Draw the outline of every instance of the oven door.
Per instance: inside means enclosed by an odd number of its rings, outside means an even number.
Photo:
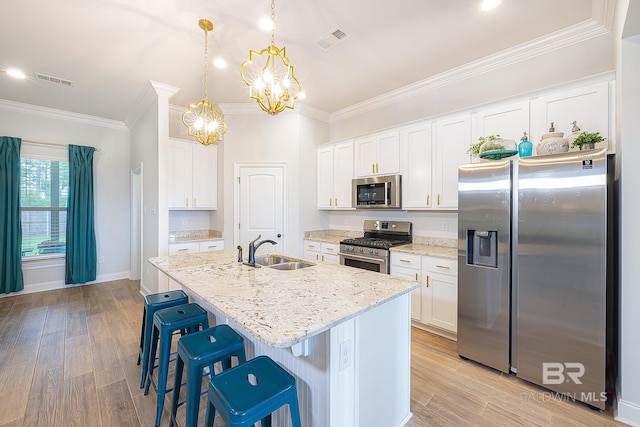
[[[387,260],[383,258],[377,258],[361,255],[340,253],[340,264],[353,267],[386,274],[389,274],[389,266]]]

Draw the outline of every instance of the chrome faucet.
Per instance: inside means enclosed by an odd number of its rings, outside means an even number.
[[[247,264],[251,266],[255,267],[255,252],[261,245],[265,243],[269,243],[273,245],[275,245],[278,243],[274,241],[269,239],[267,239],[261,241],[256,244],[256,240],[257,241],[261,238],[261,234],[258,237],[249,243],[249,258]]]

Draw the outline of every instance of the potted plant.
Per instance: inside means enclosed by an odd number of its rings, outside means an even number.
[[[481,146],[486,142],[496,141],[497,137],[493,135],[490,135],[486,137],[482,137],[482,136],[478,138],[478,143],[474,144],[471,145],[467,152],[469,154],[473,157],[479,157],[480,151]]]
[[[579,147],[580,150],[595,149],[595,144],[601,142],[606,139],[597,132],[590,133],[583,131],[575,138],[571,144],[571,147]]]

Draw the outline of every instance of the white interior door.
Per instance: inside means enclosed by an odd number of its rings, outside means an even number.
[[[240,165],[238,172],[238,199],[239,203],[237,219],[238,243],[248,250],[248,243],[261,235],[261,240],[270,239],[279,243],[276,247],[267,243],[259,248],[260,252],[274,251],[285,252],[284,225],[284,165]],[[249,253],[244,253],[246,259]]]

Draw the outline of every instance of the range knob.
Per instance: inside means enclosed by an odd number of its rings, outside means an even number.
[[[361,246],[359,249],[359,253],[360,251],[361,253],[365,251],[364,250]]]
[[[369,249],[368,253],[369,252],[371,254],[375,253],[374,252],[374,249]]]
[[[376,249],[372,252],[376,255],[378,255],[378,250]]]

